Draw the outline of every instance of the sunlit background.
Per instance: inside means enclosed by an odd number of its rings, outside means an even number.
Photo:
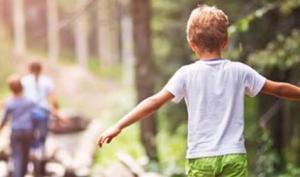
[[[186,125],[187,117],[184,104],[177,105],[169,104],[155,114],[156,119],[148,119],[125,130],[121,136],[109,145],[105,145],[102,149],[96,148],[97,136],[106,128],[113,124],[139,101],[161,89],[171,75],[182,65],[193,62],[195,57],[187,45],[185,35],[186,22],[192,9],[203,3],[216,6],[222,9],[228,14],[230,21],[229,31],[230,37],[230,44],[223,57],[249,64],[261,73],[272,80],[285,81],[300,85],[300,0],[251,0],[245,1],[225,0],[109,0],[0,0],[0,98],[2,104],[10,95],[6,83],[7,76],[13,73],[26,74],[29,61],[38,60],[43,64],[46,74],[54,80],[60,106],[60,112],[68,119],[70,124],[58,134],[53,127],[47,142],[47,168],[50,176],[134,177],[143,176],[183,177],[185,172]],[[271,97],[261,95],[256,98],[246,100],[245,127],[245,134],[247,141],[250,177],[300,177],[300,103],[294,102],[280,101]],[[9,153],[9,128],[0,132],[0,176],[7,176],[9,165],[7,157]],[[76,124],[76,117],[82,118]]]

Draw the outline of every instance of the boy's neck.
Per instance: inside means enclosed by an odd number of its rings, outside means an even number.
[[[222,58],[221,51],[216,51],[218,52],[197,52],[196,55],[198,59],[199,60],[209,60],[213,59]]]
[[[18,98],[23,96],[23,94],[21,93],[13,93],[13,97]]]

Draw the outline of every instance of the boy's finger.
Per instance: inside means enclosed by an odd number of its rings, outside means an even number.
[[[103,141],[103,145],[106,141],[107,144],[108,142],[110,138],[111,137],[105,137]]]
[[[105,137],[102,137],[101,142],[100,140],[101,145],[103,145],[105,141]]]
[[[100,137],[97,143],[100,148],[101,146],[101,137]]]
[[[108,144],[112,141],[113,137],[109,137],[111,138],[108,138],[107,142]]]
[[[98,144],[101,148],[102,146],[103,142],[102,144],[103,140],[103,136],[102,135],[99,139]]]

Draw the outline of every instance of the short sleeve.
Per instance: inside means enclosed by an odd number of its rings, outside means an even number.
[[[45,88],[47,92],[47,94],[52,93],[50,92],[54,91],[54,89],[55,87],[53,82],[50,78],[46,77],[45,78]]]
[[[264,85],[266,81],[266,78],[250,67],[246,65],[245,65],[246,67],[244,69],[244,80],[246,95],[251,96],[249,97],[253,97],[255,96],[260,92]]]
[[[5,112],[9,112],[8,113],[12,112],[13,108],[12,103],[11,105],[11,100],[6,100],[3,105],[4,107]]]
[[[168,91],[172,94],[174,95],[174,97],[172,101],[175,103],[179,103],[184,96],[185,91],[184,90],[185,86],[184,75],[184,69],[182,68],[180,68],[169,80],[167,84],[165,85],[164,89]]]

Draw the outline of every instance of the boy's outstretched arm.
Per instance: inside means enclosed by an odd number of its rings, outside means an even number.
[[[265,84],[262,89],[262,92],[266,94],[274,96],[280,98],[291,100],[300,101],[300,87],[298,87],[294,85],[288,83],[271,81],[272,80],[267,80]]]
[[[163,105],[169,101],[173,98],[174,98],[173,94],[164,89],[152,96],[147,98],[140,103],[130,112],[126,115],[112,127],[103,133],[100,137],[98,141],[98,145],[101,147],[104,143],[110,143],[112,139],[118,135],[122,130],[123,129],[132,124],[144,118],[145,118],[157,110]]]

